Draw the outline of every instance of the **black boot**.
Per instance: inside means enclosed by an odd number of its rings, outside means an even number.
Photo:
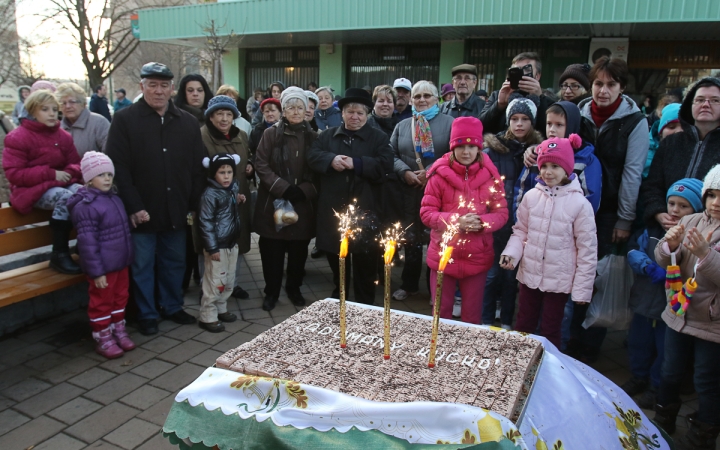
[[[686,434],[675,441],[677,450],[706,450],[704,449],[713,450],[716,448],[716,442],[720,429],[720,424],[715,426],[700,422],[696,418],[698,413],[693,413],[687,416],[687,420],[689,428]]]
[[[49,266],[60,273],[69,274],[81,274],[82,272],[80,268],[70,256],[68,241],[70,233],[73,227],[71,222],[67,220],[50,219],[49,223],[50,227],[53,231],[53,246]]]
[[[665,406],[658,404],[655,405],[655,413],[654,421],[660,426],[669,434],[673,434],[676,429],[676,419],[682,403],[672,403]]]

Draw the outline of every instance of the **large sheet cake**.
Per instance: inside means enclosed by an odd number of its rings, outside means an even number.
[[[383,360],[383,311],[347,304],[347,349],[339,348],[339,310],[337,301],[318,301],[247,343],[229,351],[217,359],[216,366],[243,373],[285,379],[333,390],[374,401],[391,402],[431,401],[468,404],[497,412],[515,422],[527,397],[542,350],[540,342],[523,335],[483,328],[441,323],[435,369],[427,368],[431,326],[430,320],[392,312],[391,317],[391,359]]]

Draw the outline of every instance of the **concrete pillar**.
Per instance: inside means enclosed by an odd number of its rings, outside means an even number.
[[[246,99],[245,87],[245,71],[246,49],[229,49],[223,56],[222,62],[223,66],[224,84],[229,84],[237,88],[241,97]]]
[[[323,44],[319,46],[319,86],[325,86],[330,85],[335,91],[335,95],[343,95],[346,88],[347,71],[346,50],[344,44]]]
[[[464,63],[465,53],[465,40],[453,40],[451,41],[441,41],[441,49],[439,69],[440,86],[446,83],[451,83],[451,68]]]

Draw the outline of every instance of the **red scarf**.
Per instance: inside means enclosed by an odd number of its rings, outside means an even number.
[[[619,107],[622,101],[622,94],[620,94],[617,99],[614,103],[606,107],[599,107],[594,100],[591,103],[591,115],[594,122],[597,128],[600,129],[607,119],[611,117],[616,111]]]

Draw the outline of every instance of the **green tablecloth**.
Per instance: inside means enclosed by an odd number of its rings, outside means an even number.
[[[354,428],[343,434],[334,430],[323,432],[311,428],[299,429],[289,426],[277,426],[270,420],[259,422],[253,418],[243,420],[236,414],[226,416],[220,409],[209,411],[201,404],[193,407],[186,401],[174,403],[163,428],[164,434],[172,444],[178,445],[182,450],[212,449],[216,444],[221,450],[240,449],[248,450],[261,449],[283,450],[288,449],[320,450],[353,449],[371,450],[378,449],[391,450],[410,449],[455,449],[460,448],[478,450],[516,450],[515,444],[508,440],[480,444],[452,445],[411,444],[406,441],[385,434],[376,430],[360,431]],[[193,443],[189,445],[183,440],[187,438]]]

